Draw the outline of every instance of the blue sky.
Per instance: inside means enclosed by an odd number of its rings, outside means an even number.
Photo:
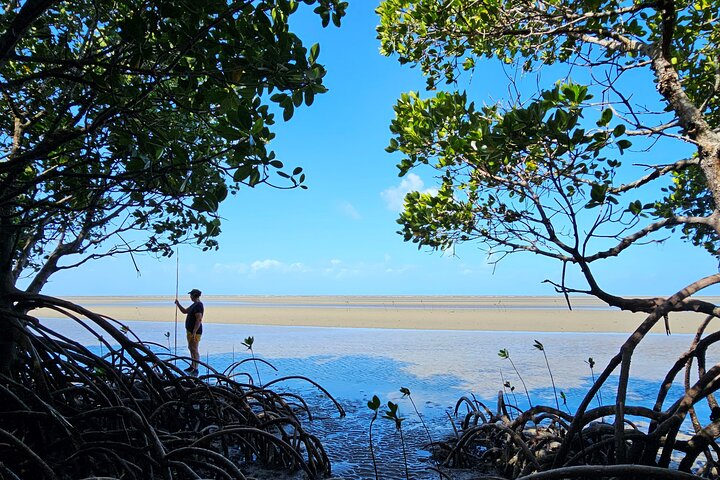
[[[394,103],[403,91],[422,90],[425,83],[418,70],[399,65],[395,58],[381,57],[375,29],[378,20],[373,11],[378,2],[359,0],[351,3],[341,28],[321,29],[317,18],[304,15],[293,28],[307,44],[321,43],[320,62],[326,65],[328,93],[317,97],[313,106],[300,108],[289,123],[278,122],[273,147],[284,164],[303,167],[307,175],[307,190],[246,189],[222,205],[223,231],[218,252],[203,252],[188,246],[179,247],[179,259],[134,258],[141,270],[138,275],[129,256],[107,259],[54,275],[44,292],[56,295],[173,295],[178,267],[180,294],[197,287],[207,294],[310,295],[553,295],[553,288],[542,280],[559,278],[561,265],[529,254],[513,255],[493,268],[475,244],[457,246],[453,255],[420,250],[413,244],[403,242],[395,222],[404,194],[410,188],[423,190],[435,187],[435,179],[425,173],[398,178],[396,166],[400,158],[386,153]],[[598,267],[598,279],[611,293],[631,295],[670,294],[699,277],[717,272],[717,261],[700,250],[671,239],[663,244],[636,248],[622,258]],[[471,86],[474,97],[491,104],[505,96],[508,84],[496,61],[488,61],[475,74]]]

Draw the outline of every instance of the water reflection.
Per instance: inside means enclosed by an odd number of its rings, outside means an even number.
[[[258,326],[207,324],[201,345],[202,358],[221,371],[234,362],[249,357],[249,352],[242,346],[243,338],[254,336],[254,354],[271,363],[278,371],[258,362],[258,370],[263,383],[282,377],[296,375],[309,377],[323,386],[344,405],[348,417],[339,419],[331,404],[312,386],[301,381],[284,382],[274,387],[302,392],[316,408],[317,418],[308,428],[322,438],[334,465],[336,475],[348,478],[374,478],[368,444],[368,426],[373,413],[365,405],[375,394],[385,403],[389,400],[399,404],[410,455],[409,459],[413,478],[438,478],[426,469],[428,458],[422,447],[429,440],[409,400],[401,398],[400,386],[410,389],[415,404],[434,435],[439,439],[453,434],[447,417],[461,396],[473,395],[493,408],[505,380],[516,388],[510,397],[522,408],[528,407],[524,383],[534,404],[554,405],[561,390],[567,399],[566,406],[559,397],[560,406],[574,412],[592,381],[588,358],[594,359],[596,375],[617,352],[626,334],[434,331]],[[688,347],[693,337],[689,335],[649,335],[641,344],[633,359],[628,403],[651,406],[657,394],[657,384],[672,364]],[[381,479],[403,477],[403,466],[398,437],[393,424],[386,420],[378,420],[374,432]],[[143,340],[175,348],[174,325],[160,322],[127,322],[129,327]],[[87,345],[99,345],[94,335],[65,320],[45,320],[49,326]],[[613,377],[601,392],[603,403],[613,403],[617,377]],[[556,386],[554,391],[542,352],[532,346],[536,339],[544,345]],[[507,349],[522,378],[518,376],[509,360],[498,357],[499,349]],[[182,324],[178,341],[178,353],[186,354]],[[716,363],[720,356],[717,349],[708,353],[708,363]],[[682,390],[678,384],[668,398],[671,403],[681,394]],[[698,414],[705,420],[710,413],[701,405]],[[255,378],[255,369],[248,363],[245,370]]]

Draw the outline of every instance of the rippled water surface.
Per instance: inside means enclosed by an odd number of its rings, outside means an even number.
[[[555,396],[543,353],[533,346],[536,340],[544,345],[558,394],[561,390],[567,398],[567,409],[574,410],[592,381],[588,361],[591,356],[596,364],[594,374],[602,370],[626,338],[626,334],[534,333],[458,331],[435,331],[229,325],[207,323],[204,327],[201,349],[203,359],[219,371],[250,354],[241,343],[248,336],[254,337],[254,354],[274,365],[277,371],[259,362],[257,371],[248,362],[246,371],[263,384],[281,377],[296,375],[309,377],[327,389],[345,408],[347,417],[339,418],[331,403],[315,388],[297,379],[276,386],[301,392],[311,404],[317,417],[307,428],[321,438],[333,462],[334,474],[347,478],[374,478],[368,440],[369,426],[372,414],[365,404],[376,394],[385,404],[389,400],[400,404],[409,465],[413,478],[438,478],[427,469],[430,455],[421,447],[429,439],[409,399],[403,398],[399,389],[406,386],[411,392],[411,398],[436,440],[454,434],[447,415],[452,414],[457,400],[462,396],[473,395],[494,409],[498,393],[506,381],[515,387],[509,399],[525,409],[528,403],[525,387],[533,404],[556,405]],[[658,382],[673,363],[690,345],[692,335],[649,335],[640,345],[633,359],[628,404],[649,405],[654,401]],[[404,465],[398,435],[391,421],[378,419],[373,430],[375,449],[381,478],[404,478]],[[154,322],[127,322],[133,332],[144,341],[175,347],[174,324]],[[48,325],[90,346],[99,344],[94,336],[65,320],[46,320]],[[613,402],[613,385],[612,381],[600,392],[605,403]],[[186,354],[182,324],[178,341],[178,353]],[[507,349],[512,361],[498,357],[499,349]],[[712,352],[708,360],[714,363],[719,360],[718,352]],[[700,408],[699,415],[706,418],[707,412]]]

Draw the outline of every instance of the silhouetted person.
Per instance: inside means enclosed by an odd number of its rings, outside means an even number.
[[[185,324],[188,348],[192,359],[192,364],[184,371],[191,375],[198,375],[198,363],[200,358],[199,349],[199,344],[202,333],[202,323],[204,312],[204,306],[200,299],[202,292],[197,289],[192,289],[189,293],[191,299],[193,303],[186,309],[179,303],[178,299],[175,299],[175,304],[180,311],[186,315]]]

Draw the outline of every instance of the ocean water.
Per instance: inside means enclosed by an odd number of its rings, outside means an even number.
[[[340,418],[330,401],[315,387],[301,380],[290,380],[274,385],[273,389],[288,389],[302,394],[309,402],[316,418],[305,427],[321,438],[333,463],[335,475],[351,479],[374,478],[368,440],[372,413],[366,403],[376,394],[385,405],[389,401],[399,403],[412,478],[437,478],[437,474],[427,470],[429,454],[422,446],[428,442],[428,435],[420,420],[425,422],[435,440],[453,436],[453,430],[448,415],[453,416],[458,398],[473,396],[495,410],[499,390],[504,390],[508,401],[526,409],[529,403],[555,406],[574,411],[592,382],[592,376],[600,372],[626,339],[626,334],[448,331],[233,325],[206,323],[200,347],[203,360],[221,372],[234,362],[250,357],[250,353],[241,343],[252,335],[254,355],[273,365],[245,363],[245,371],[261,384],[287,376],[305,376],[322,385],[343,405],[348,416]],[[689,348],[693,336],[680,334],[664,335],[650,334],[642,341],[633,358],[627,404],[650,406],[654,403],[659,382],[678,357]],[[378,419],[373,426],[374,445],[381,478],[404,478],[404,464],[397,431],[389,420]],[[175,350],[175,324],[160,322],[125,322],[141,340]],[[96,335],[67,320],[45,319],[46,325],[95,349],[100,349]],[[612,376],[592,405],[613,403],[617,376]],[[187,356],[183,328],[180,324],[177,341],[178,354]],[[669,406],[682,392],[680,385],[676,385],[664,406]],[[708,364],[720,361],[720,352],[716,349],[708,354]],[[537,340],[543,344],[550,368],[550,373],[542,352],[533,346]],[[705,420],[709,414],[706,405],[698,405],[698,414]],[[498,355],[499,349],[506,349],[511,357],[505,360]],[[410,389],[411,397],[403,397],[400,387]],[[512,392],[502,385],[508,381],[514,388]],[[588,364],[591,357],[596,364],[593,371]],[[567,404],[563,403],[560,392],[566,396]]]

